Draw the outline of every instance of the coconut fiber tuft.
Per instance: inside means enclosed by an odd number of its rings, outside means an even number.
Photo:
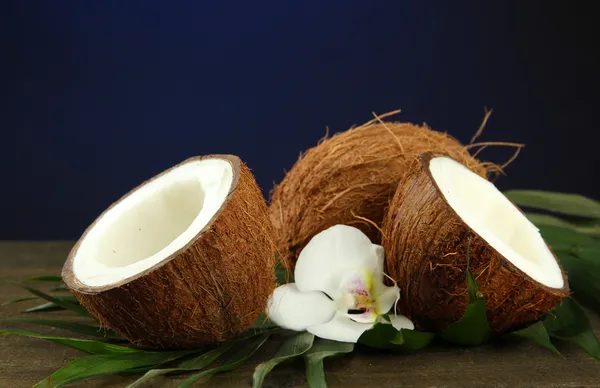
[[[278,253],[289,268],[293,269],[299,253],[314,235],[336,224],[352,225],[359,228],[375,243],[382,241],[379,229],[389,202],[395,191],[397,184],[417,155],[427,151],[443,152],[463,163],[482,176],[486,178],[486,167],[469,154],[468,150],[451,136],[431,129],[424,125],[420,126],[407,123],[387,122],[374,120],[363,125],[321,140],[318,145],[308,150],[302,155],[279,185],[275,186],[271,196],[270,211],[275,230]]]

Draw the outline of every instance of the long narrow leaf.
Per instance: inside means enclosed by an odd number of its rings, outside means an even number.
[[[55,292],[60,292],[69,291],[69,289],[65,286],[57,286],[59,287],[54,287],[50,289],[50,291]]]
[[[40,299],[37,297],[24,297],[26,298],[21,298],[6,302],[2,303],[0,306],[4,306],[12,304],[17,303],[34,300]]]
[[[191,351],[176,351],[172,352],[138,352],[130,354],[123,354],[119,355],[111,354],[96,355],[74,360],[45,379],[37,384],[35,387],[40,388],[55,388],[65,386],[72,383],[97,376],[127,372],[134,369],[138,372],[143,371],[188,355]]]
[[[35,277],[27,279],[26,281],[33,282],[51,282],[58,283],[62,282],[62,277],[58,276],[38,276],[40,277]]]
[[[547,211],[581,217],[596,218],[600,218],[600,203],[589,198],[576,194],[529,190],[513,190],[503,193],[510,199],[520,206],[545,210]]]
[[[34,318],[8,318],[3,321],[22,323],[27,323],[48,326],[68,330],[76,333],[109,339],[124,340],[123,337],[109,329],[101,328],[100,326],[87,324],[77,323],[60,320],[54,320]]]
[[[235,345],[235,342],[231,342],[222,345],[217,348],[201,354],[189,360],[182,362],[179,366],[174,368],[156,369],[149,370],[149,371],[133,383],[127,386],[127,388],[134,388],[139,386],[155,377],[174,372],[193,371],[202,369],[209,365]]]
[[[63,337],[51,336],[31,332],[22,330],[0,330],[0,336],[16,335],[46,340],[54,342],[63,345],[91,354],[99,355],[100,354],[118,354],[137,353],[142,351],[132,348],[94,340],[89,340]]]
[[[308,384],[310,388],[325,388],[327,387],[324,369],[324,358],[352,352],[354,349],[354,344],[350,343],[339,342],[321,339],[317,339],[311,348],[303,356],[306,368],[306,376]]]
[[[314,339],[314,335],[307,332],[302,332],[291,337],[286,340],[273,358],[258,365],[255,370],[253,376],[253,388],[261,388],[267,374],[277,365],[282,362],[295,358],[304,354],[312,347]]]
[[[544,214],[530,213],[526,213],[526,217],[533,223],[537,226],[541,228],[546,227],[557,227],[584,234],[595,236],[600,236],[600,227],[594,224],[588,225],[580,223],[575,223],[564,220],[560,218],[549,215]],[[593,221],[597,222],[596,220]]]
[[[22,312],[28,313],[41,312],[48,312],[65,310],[66,309],[51,302],[47,302],[42,304],[29,308]],[[77,305],[80,305],[76,298],[72,295],[55,295],[54,298]]]
[[[239,349],[222,365],[196,374],[183,381],[177,388],[187,388],[202,378],[223,372],[233,370],[242,365],[266,342],[269,337],[269,334],[263,334],[248,341],[248,343],[239,344]]]
[[[62,311],[67,310],[55,304],[50,302],[47,302],[22,311],[24,313],[48,312],[58,311]]]
[[[79,305],[64,301],[59,298],[51,296],[41,291],[34,288],[28,286],[22,283],[14,281],[8,281],[28,291],[33,294],[67,310],[69,310],[84,316],[90,316],[86,309]]]

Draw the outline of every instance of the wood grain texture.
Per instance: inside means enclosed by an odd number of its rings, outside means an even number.
[[[364,351],[343,358],[325,361],[329,387],[391,387],[600,387],[600,363],[578,349],[568,346],[560,346],[563,357],[556,356],[546,350],[523,341],[512,343],[492,344],[471,348],[446,347],[437,345],[412,355],[395,355]],[[0,387],[13,388],[30,387],[81,354],[76,351],[46,341],[17,337],[1,337],[0,342]],[[16,279],[23,279],[33,276],[58,274],[73,244],[68,242],[0,242],[0,277]],[[229,387],[250,387],[252,371],[255,365],[276,351],[276,344],[268,344],[252,361],[237,371],[216,376],[199,386],[220,388]],[[266,378],[264,388],[278,388],[307,387],[302,365],[297,363],[279,366]],[[72,387],[123,387],[136,378],[107,376],[75,384]],[[8,284],[0,283],[0,303],[28,295],[25,291]],[[28,325],[0,323],[0,328],[18,328],[59,335],[69,335],[61,330]],[[20,305],[16,304],[0,307],[0,318],[20,316],[19,310],[32,306],[36,302],[27,302]],[[176,387],[182,377],[162,377],[150,382],[147,387]],[[592,315],[595,332],[600,334],[600,318],[596,315]],[[42,316],[64,317],[70,314],[58,312]]]

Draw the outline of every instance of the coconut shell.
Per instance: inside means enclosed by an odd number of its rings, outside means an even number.
[[[275,186],[271,196],[270,211],[274,226],[278,253],[289,268],[293,269],[299,253],[314,235],[336,224],[352,225],[360,229],[375,243],[382,241],[379,229],[389,202],[399,182],[416,156],[427,151],[444,152],[467,165],[482,176],[486,177],[486,168],[479,161],[472,157],[462,144],[448,134],[435,131],[424,125],[420,126],[407,123],[381,122],[374,121],[321,140],[318,145],[306,151],[294,165],[279,185]]]
[[[463,317],[468,301],[466,273],[467,265],[467,248],[470,242],[469,265],[486,303],[486,313],[492,332],[505,333],[522,328],[536,321],[553,308],[569,295],[567,279],[561,266],[564,285],[561,289],[549,288],[533,280],[496,251],[460,218],[447,202],[433,178],[428,164],[436,154],[427,153],[416,159],[399,186],[391,202],[383,227],[387,274],[397,281],[402,294],[397,308],[412,319],[418,329],[438,332]]]
[[[249,169],[238,157],[226,155],[212,155],[204,158],[217,158],[225,160],[232,165],[234,175],[232,185],[224,204],[200,233],[185,246],[171,256],[141,273],[112,285],[100,287],[90,287],[77,280],[72,269],[73,259],[81,242],[97,221],[92,224],[72,250],[63,268],[62,275],[67,286],[84,307],[103,325],[121,334],[136,346],[154,348],[183,348],[196,347],[230,339],[250,328],[264,310],[268,298],[277,283],[274,273],[275,259],[272,226],[264,198]]]

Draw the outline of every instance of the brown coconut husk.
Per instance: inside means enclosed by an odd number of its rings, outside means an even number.
[[[385,122],[381,119],[396,112],[380,116],[362,125],[323,139],[314,147],[303,153],[279,185],[275,186],[271,194],[270,213],[274,225],[278,253],[292,271],[301,250],[314,235],[336,224],[353,225],[360,229],[375,243],[382,241],[379,229],[389,202],[399,182],[416,156],[426,151],[443,152],[465,164],[484,178],[489,170],[498,170],[493,163],[486,165],[470,155],[469,150],[448,134],[435,131],[424,124],[420,126],[408,123]],[[472,144],[472,149],[484,146],[488,143]]]
[[[234,177],[228,196],[223,205],[204,229],[185,246],[171,256],[145,271],[123,281],[103,287],[90,287],[80,282],[75,276],[72,269],[73,259],[81,242],[96,223],[92,224],[72,250],[63,268],[62,277],[73,294],[81,303],[102,325],[112,329],[126,337],[134,346],[154,348],[189,348],[229,340],[250,328],[264,310],[268,298],[276,284],[275,269],[275,251],[272,226],[264,198],[249,169],[238,157],[229,155],[211,155],[204,158],[217,158],[228,161],[233,167]],[[121,200],[143,186],[146,182],[126,195]],[[203,158],[191,158],[183,163]]]
[[[417,328],[430,331],[440,331],[463,316],[468,302],[466,274],[467,264],[467,248],[470,243],[470,269],[477,282],[485,300],[488,320],[494,333],[504,333],[522,328],[536,321],[553,308],[569,294],[567,279],[563,270],[564,287],[560,289],[549,288],[535,281],[502,256],[469,227],[462,220],[448,204],[429,171],[429,162],[438,154],[426,153],[415,160],[398,187],[391,203],[383,225],[384,239],[383,243],[386,254],[386,273],[397,281],[403,293],[397,308],[414,321]]]

